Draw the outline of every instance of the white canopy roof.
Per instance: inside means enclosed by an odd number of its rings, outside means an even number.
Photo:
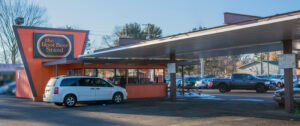
[[[90,54],[82,55],[79,57],[89,57],[122,58],[144,58],[148,59],[157,58],[168,58],[172,52],[176,55],[176,58],[187,59],[198,59],[204,57],[209,57],[242,54],[260,52],[282,50],[282,40],[294,40],[294,49],[300,49],[300,43],[296,42],[300,37],[300,14],[296,15],[294,15],[277,18],[272,17],[271,19],[266,18],[262,21],[257,21],[245,22],[244,24],[228,25],[223,26],[200,31],[185,33],[153,40],[149,40],[139,44],[124,46],[97,52]]]

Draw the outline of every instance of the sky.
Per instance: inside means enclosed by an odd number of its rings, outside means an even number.
[[[136,22],[142,24],[150,23],[159,26],[163,31],[163,36],[171,35],[190,31],[195,27],[203,26],[208,28],[223,25],[224,21],[223,12],[229,12],[259,16],[268,16],[293,11],[300,10],[300,0],[36,0],[38,4],[47,9],[48,24],[47,27],[64,27],[67,25],[74,27],[77,29],[90,30],[90,39],[95,43],[91,43],[97,48],[105,47],[101,40],[103,35],[111,35],[116,27],[121,26],[127,23],[131,23]]]

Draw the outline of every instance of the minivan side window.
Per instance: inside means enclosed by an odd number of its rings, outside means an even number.
[[[61,86],[77,86],[78,84],[79,79],[75,78],[66,78],[68,79],[63,79],[60,85]]]
[[[93,78],[81,78],[79,81],[79,86],[93,86]]]
[[[100,87],[112,87],[108,82],[102,79],[96,78],[95,77],[94,85]]]

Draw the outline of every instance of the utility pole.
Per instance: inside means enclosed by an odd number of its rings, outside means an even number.
[[[142,24],[146,26],[147,26],[147,35],[146,39],[149,40],[151,39],[150,26],[152,25],[149,23],[147,24]]]

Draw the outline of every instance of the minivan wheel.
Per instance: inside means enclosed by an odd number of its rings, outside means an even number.
[[[284,108],[284,103],[278,103],[279,108]]]
[[[263,93],[267,90],[265,90],[265,86],[261,84],[258,84],[256,87],[256,92],[259,93]]]
[[[76,105],[77,101],[77,100],[76,96],[72,95],[67,95],[64,99],[64,105],[67,107],[72,107]]]
[[[224,93],[226,93],[228,90],[226,85],[225,84],[221,84],[219,87],[219,92]]]
[[[53,103],[58,106],[62,106],[64,104],[62,103]]]
[[[123,95],[120,93],[116,93],[115,95],[114,93],[113,99],[112,99],[114,103],[119,104],[123,102]]]

